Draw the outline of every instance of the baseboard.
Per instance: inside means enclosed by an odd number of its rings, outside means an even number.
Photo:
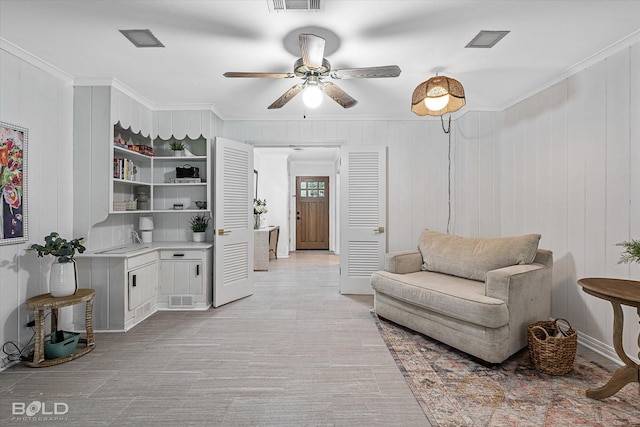
[[[621,366],[624,364],[618,356],[614,348],[591,337],[583,333],[578,332],[578,344],[579,344],[587,348]],[[629,357],[637,363],[639,363],[638,359],[631,357]]]

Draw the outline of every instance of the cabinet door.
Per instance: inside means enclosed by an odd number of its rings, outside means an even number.
[[[155,284],[157,283],[157,263],[155,262],[138,268],[128,271],[128,308],[130,311],[134,309],[155,296],[156,290]]]
[[[162,261],[161,270],[161,292],[164,295],[181,294],[203,294],[203,268],[202,261],[184,261]]]

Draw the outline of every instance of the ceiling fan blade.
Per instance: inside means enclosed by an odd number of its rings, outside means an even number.
[[[292,78],[296,76],[292,73],[271,73],[249,72],[225,72],[223,75],[230,78]]]
[[[333,83],[329,82],[324,82],[320,81],[319,84],[324,92],[331,98],[340,105],[344,108],[350,108],[356,105],[357,101]]]
[[[277,109],[282,107],[301,91],[304,85],[305,84],[301,83],[295,85],[288,90],[279,98],[270,105],[267,109]]]
[[[303,64],[310,69],[316,69],[322,66],[325,48],[325,39],[321,37],[311,34],[300,34],[299,37],[300,48],[302,54]]]
[[[396,65],[391,65],[389,66],[370,67],[360,68],[355,68],[336,70],[331,71],[330,76],[335,79],[367,78],[375,78],[398,77],[402,70]]]

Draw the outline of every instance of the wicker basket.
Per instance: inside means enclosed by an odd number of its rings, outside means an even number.
[[[126,202],[124,201],[114,201],[113,204],[113,211],[125,211],[126,209]]]
[[[554,321],[541,321],[528,325],[528,341],[529,353],[532,363],[538,370],[551,375],[564,375],[568,373],[572,370],[575,359],[577,347],[577,331],[573,329],[566,319],[557,319]],[[557,326],[559,321],[566,323],[566,327]]]

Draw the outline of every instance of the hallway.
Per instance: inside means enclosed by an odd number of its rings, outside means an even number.
[[[343,296],[338,293],[339,257],[323,251],[300,252],[270,262],[269,271],[256,273],[255,295],[205,312],[160,311],[127,333],[99,333],[94,351],[72,362],[48,368],[33,369],[18,365],[0,374],[0,423],[4,425],[24,425],[24,419],[11,419],[12,402],[64,402],[70,410],[58,420],[50,420],[46,425],[107,425],[298,426],[425,426],[429,424],[381,338],[370,314],[373,300],[371,296]]]

